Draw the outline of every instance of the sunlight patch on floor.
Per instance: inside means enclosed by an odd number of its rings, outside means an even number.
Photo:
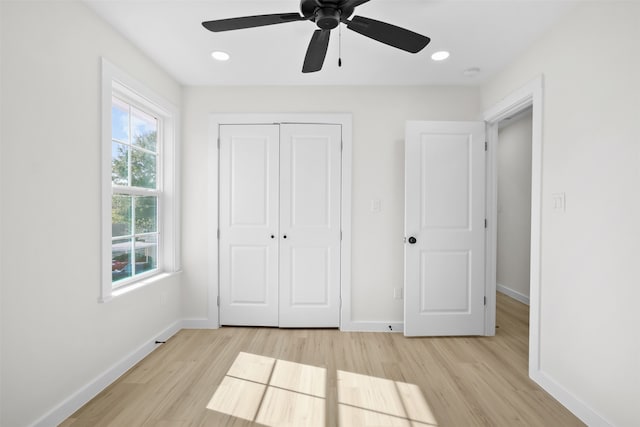
[[[310,426],[325,427],[325,401],[324,399],[277,388],[269,387],[266,392],[262,405],[255,421],[266,426],[277,427],[299,427]]]
[[[226,375],[207,406],[208,409],[219,411],[236,417],[252,421],[255,419],[257,413],[265,391],[266,385],[227,376]]]
[[[437,422],[420,389],[417,385],[338,370],[337,377],[339,416],[339,425],[344,426],[409,426],[413,427],[432,426],[437,426]]]
[[[240,352],[208,404],[206,408],[269,427],[325,427],[327,389],[327,373],[325,368],[276,359],[248,353]],[[337,370],[338,420],[340,426],[374,426],[429,427],[437,426],[436,420],[418,385]]]
[[[276,360],[272,358],[262,356],[248,353],[240,352],[232,365],[226,375],[263,384],[269,383],[268,382]]]
[[[267,357],[248,353],[240,352],[206,407],[209,409],[272,427],[299,426],[320,427],[325,426],[326,369]]]
[[[269,384],[273,386],[321,398],[326,398],[326,369],[303,364],[281,360],[277,360],[270,383]]]

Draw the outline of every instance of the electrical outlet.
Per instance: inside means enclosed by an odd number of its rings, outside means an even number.
[[[394,299],[398,300],[402,300],[403,298],[403,288],[401,287],[398,287],[394,288]]]

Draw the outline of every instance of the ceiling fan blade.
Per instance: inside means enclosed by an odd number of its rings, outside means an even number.
[[[383,43],[411,53],[416,53],[420,51],[430,42],[430,38],[397,26],[369,18],[359,16],[355,16],[352,20],[347,21],[347,28],[368,37]]]
[[[308,19],[296,13],[283,13],[281,14],[276,14],[249,16],[208,21],[203,22],[202,25],[207,29],[213,32],[218,32],[257,27],[284,23],[304,20]]]
[[[304,73],[309,73],[321,70],[326,56],[331,32],[330,30],[315,30],[312,37],[306,54],[302,71]]]

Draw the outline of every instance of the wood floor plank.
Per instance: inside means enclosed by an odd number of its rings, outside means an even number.
[[[64,422],[63,427],[104,426],[217,426],[244,427],[294,425],[355,427],[368,424],[410,426],[583,426],[578,419],[528,378],[528,307],[498,293],[496,337],[408,338],[396,333],[350,333],[333,330],[310,330],[226,327],[216,330],[182,330]],[[246,404],[257,405],[245,419],[229,414]],[[229,393],[220,392],[214,402],[219,411],[206,408],[222,383]],[[251,360],[261,362],[273,360],[273,365],[248,364]],[[243,389],[255,391],[253,404]]]

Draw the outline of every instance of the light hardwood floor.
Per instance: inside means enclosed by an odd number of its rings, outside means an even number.
[[[528,307],[498,293],[496,337],[406,338],[396,333],[349,333],[332,330],[298,330],[224,327],[218,330],[183,330],[65,421],[61,426],[283,426],[339,426],[343,427],[374,426],[574,426],[583,425],[580,421],[527,377],[528,328]]]

